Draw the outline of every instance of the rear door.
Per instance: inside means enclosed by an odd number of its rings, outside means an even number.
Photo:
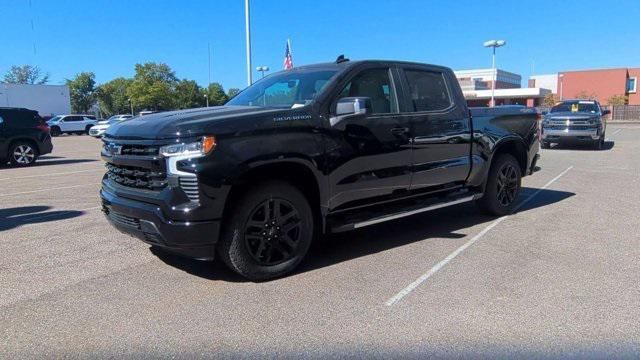
[[[453,76],[450,70],[438,67],[406,65],[401,70],[404,93],[402,106],[411,123],[412,141],[413,152],[411,190],[465,182],[470,170],[471,128],[470,118],[466,106],[456,103],[465,101],[456,91],[458,85],[452,82]]]
[[[374,202],[378,199],[391,195],[395,192],[408,190],[410,183],[411,146],[408,132],[409,122],[399,114],[395,73],[389,66],[379,66],[373,65],[353,71],[337,88],[332,101],[332,114],[337,100],[344,97],[367,97],[371,99],[372,107],[371,114],[363,118],[346,119],[339,129],[331,128],[328,143],[329,179],[332,194],[329,205],[331,209],[363,205]]]

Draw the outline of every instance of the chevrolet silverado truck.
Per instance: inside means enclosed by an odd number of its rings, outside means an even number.
[[[549,149],[552,143],[568,144],[575,143],[586,143],[591,144],[594,149],[601,150],[605,141],[606,123],[604,117],[610,113],[609,110],[602,109],[597,101],[589,100],[567,100],[558,103],[550,109],[549,113],[545,115],[542,125],[541,147],[545,149]]]
[[[304,66],[276,73],[254,83],[222,106],[158,113],[126,120],[112,126],[105,132],[101,154],[107,169],[100,192],[105,216],[118,230],[138,238],[156,248],[201,260],[221,259],[232,270],[253,281],[271,279],[291,272],[304,258],[313,240],[324,234],[347,231],[448,206],[474,201],[489,214],[504,215],[512,211],[519,195],[522,177],[532,172],[538,158],[538,115],[532,108],[469,109],[453,72],[447,67],[396,61],[350,61],[341,57],[336,62]]]

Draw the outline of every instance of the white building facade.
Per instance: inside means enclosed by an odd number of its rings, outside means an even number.
[[[12,107],[25,108],[38,111],[41,116],[52,116],[71,113],[71,106],[69,88],[65,85],[42,85],[12,84],[0,83],[0,106],[5,107]]]

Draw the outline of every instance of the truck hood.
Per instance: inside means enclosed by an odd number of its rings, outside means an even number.
[[[546,119],[551,120],[587,120],[598,117],[598,114],[589,112],[556,112],[554,113],[550,113],[546,115]]]
[[[106,136],[113,139],[136,140],[171,139],[182,137],[189,137],[203,135],[208,133],[229,131],[229,124],[241,118],[257,116],[263,114],[283,111],[252,106],[219,106],[215,107],[201,108],[155,113],[148,115],[135,117],[110,126],[106,132]]]

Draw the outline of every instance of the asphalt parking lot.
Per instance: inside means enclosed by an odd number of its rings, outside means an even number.
[[[148,246],[113,229],[103,217],[98,204],[98,191],[104,168],[99,156],[100,141],[86,136],[65,136],[54,139],[54,152],[32,168],[0,169],[0,357],[176,356],[240,356],[263,355],[333,357],[348,355],[382,357],[403,355],[449,357],[497,356],[576,357],[640,357],[640,350],[640,125],[609,125],[605,150],[558,148],[543,151],[538,173],[524,179],[521,208],[510,217],[494,218],[479,215],[473,205],[456,206],[331,237],[316,245],[298,272],[286,278],[263,283],[248,283],[216,263],[191,261],[151,251]]]

